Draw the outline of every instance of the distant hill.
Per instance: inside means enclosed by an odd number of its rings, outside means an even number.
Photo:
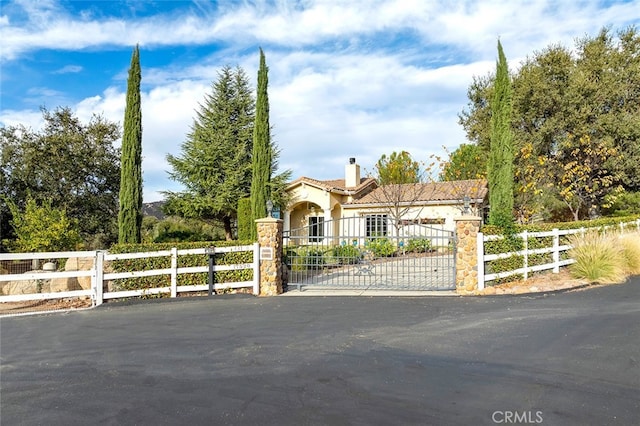
[[[166,217],[162,211],[162,207],[165,203],[165,201],[155,201],[157,202],[143,203],[142,208],[143,216],[150,216],[158,218],[160,221]]]

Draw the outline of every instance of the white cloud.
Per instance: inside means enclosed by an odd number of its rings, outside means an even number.
[[[167,154],[179,156],[181,152],[181,146],[190,130],[198,103],[202,102],[204,94],[210,90],[210,82],[184,80],[157,87],[142,95],[143,133],[143,153],[144,197],[145,201],[153,201],[162,199],[160,192],[166,190],[177,191],[181,189],[180,185],[168,179],[168,171],[172,170],[166,160]]]
[[[8,110],[2,109],[0,112],[0,126],[5,127],[17,126],[21,125],[34,130],[40,129],[44,125],[44,121],[42,117],[42,113],[40,111],[28,110]]]
[[[53,72],[55,74],[61,74],[78,73],[82,71],[84,67],[77,65],[67,65]]]
[[[440,152],[442,144],[461,143],[464,137],[455,117],[463,101],[470,76],[493,62],[429,70],[403,64],[401,56],[357,57],[296,52],[298,53],[268,55],[267,61],[274,64],[270,71],[271,123],[274,127],[274,139],[282,150],[280,162],[282,168],[293,168],[295,176],[304,175],[325,179],[341,177],[344,165],[349,157],[355,156],[365,169],[370,170],[381,154],[404,149],[412,153],[416,159],[427,162],[431,154]],[[178,187],[167,180],[166,154],[180,155],[181,144],[185,139],[199,105],[210,90],[211,80],[186,78],[175,82],[179,75],[168,72],[163,75],[152,71],[158,84],[151,91],[142,93],[143,125],[143,165],[145,176],[145,199],[159,199],[156,191]],[[101,95],[85,99],[76,106],[77,116],[86,121],[94,112],[102,113],[110,120],[122,122],[125,98],[123,92],[110,88]],[[184,68],[182,75],[194,76],[193,69]],[[213,77],[218,69],[206,69]]]
[[[283,150],[281,166],[292,168],[298,173],[317,178],[336,178],[341,176],[343,166],[349,157],[355,156],[362,165],[370,170],[380,155],[397,150],[408,150],[415,158],[426,162],[432,154],[442,152],[442,145],[456,145],[464,141],[464,134],[457,123],[457,114],[466,103],[466,89],[473,75],[485,73],[496,65],[491,61],[429,69],[404,64],[402,56],[349,56],[295,53],[290,56],[284,55],[270,58],[277,67],[276,73],[286,76],[282,79],[275,77],[270,88],[271,116],[276,140]],[[330,158],[333,163],[329,166],[320,158]]]
[[[122,124],[124,115],[125,99],[125,94],[114,88],[107,88],[102,95],[98,95],[84,99],[77,103],[73,109],[80,120],[86,123],[90,121],[94,114],[101,115],[110,121],[117,123]]]
[[[54,98],[63,97],[64,93],[60,91],[52,89],[45,87],[31,87],[27,92],[28,95],[38,97],[43,97]]]
[[[294,177],[302,175],[323,179],[341,177],[349,157],[355,157],[365,170],[371,171],[380,155],[407,149],[417,160],[427,162],[432,154],[442,154],[443,144],[452,150],[466,139],[456,116],[467,104],[466,91],[474,75],[484,75],[495,68],[496,43],[499,36],[513,70],[524,56],[555,42],[571,47],[576,37],[593,33],[606,24],[619,28],[638,21],[639,1],[603,3],[597,0],[516,2],[509,0],[478,1],[464,0],[371,0],[290,2],[286,1],[220,2],[197,1],[170,16],[162,15],[125,20],[121,18],[97,19],[90,12],[71,17],[55,2],[33,2],[25,0],[17,4],[30,14],[28,23],[21,26],[8,14],[0,18],[0,35],[3,41],[2,60],[19,58],[23,53],[42,48],[78,50],[130,45],[137,40],[143,46],[194,45],[217,43],[210,56],[198,58],[198,63],[170,62],[159,68],[143,68],[143,160],[145,201],[160,199],[158,191],[179,189],[178,185],[168,180],[166,154],[178,155],[195,113],[222,65],[241,65],[254,83],[257,69],[257,45],[265,47],[270,80],[269,93],[274,139],[281,149],[280,166],[294,170]],[[102,113],[111,121],[123,122],[125,93],[113,87],[74,105],[80,119],[87,121],[93,113]],[[39,111],[1,111],[0,124],[41,122]],[[57,72],[75,72],[73,65],[62,68]],[[401,48],[394,48],[393,38],[398,38]]]
[[[257,41],[292,47],[303,47],[330,40],[348,40],[383,32],[406,31],[420,34],[425,44],[442,44],[464,49],[475,56],[493,53],[497,37],[502,36],[507,46],[512,39],[514,51],[528,51],[543,47],[551,41],[571,41],[576,34],[591,32],[604,23],[621,26],[637,22],[640,0],[602,5],[598,0],[584,0],[572,2],[494,0],[490,1],[455,0],[435,2],[394,0],[308,1],[302,5],[285,2],[259,2],[222,4],[217,11],[202,2],[196,2],[196,8],[188,8],[170,15],[160,15],[129,20],[112,18],[96,20],[87,15],[71,16],[52,0],[47,2],[18,2],[30,18],[27,26],[10,25],[8,16],[0,29],[3,42],[3,57],[13,59],[24,52],[38,48],[73,49],[100,46],[130,46],[133,40],[145,45],[194,45],[220,41],[232,42],[238,45],[254,45]]]

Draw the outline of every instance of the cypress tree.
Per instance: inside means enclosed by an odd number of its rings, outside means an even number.
[[[128,75],[126,103],[124,121],[124,132],[122,140],[121,159],[121,179],[119,197],[119,212],[118,219],[120,243],[139,243],[141,239],[142,209],[142,126],[140,90],[141,74],[139,58],[139,48],[137,44],[133,51]]]
[[[494,87],[494,92],[491,104],[491,137],[488,164],[489,199],[490,205],[489,223],[509,230],[513,224],[514,188],[513,167],[514,156],[513,147],[513,136],[511,128],[511,86],[507,62],[502,46],[498,39],[498,57]]]
[[[270,185],[272,162],[272,150],[270,138],[269,111],[269,106],[267,89],[268,85],[268,71],[263,50],[260,47],[260,63],[258,73],[258,79],[256,105],[256,112],[253,139],[252,164],[252,173],[251,190],[250,194],[252,217],[254,220],[266,217],[267,213],[266,208],[266,202],[270,196]],[[257,238],[257,231],[254,223],[252,227],[252,236],[254,240]]]

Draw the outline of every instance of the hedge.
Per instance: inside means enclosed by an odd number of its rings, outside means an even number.
[[[486,235],[504,235],[503,239],[484,242],[484,254],[496,254],[520,251],[524,249],[524,239],[516,235],[525,231],[530,232],[547,232],[556,229],[562,230],[588,228],[600,228],[613,226],[618,228],[620,223],[634,222],[640,218],[638,215],[623,217],[610,217],[591,220],[568,222],[521,225],[515,225],[515,234],[505,236],[501,228],[489,225],[483,226],[481,231]],[[485,268],[486,274],[498,273],[521,268],[524,264],[524,255],[513,255],[507,258],[494,260],[487,263]],[[527,239],[527,245],[529,250],[538,248],[549,247],[553,245],[553,236],[548,237],[531,237]],[[528,266],[534,266],[553,262],[552,253],[543,254],[528,254]],[[491,286],[521,278],[519,274],[492,281]],[[567,244],[569,236],[560,236],[560,245]],[[561,260],[568,258],[568,252],[561,252]]]
[[[640,215],[631,215],[633,216],[617,217],[608,217],[591,220],[576,221],[570,222],[544,223],[540,223],[521,225],[515,225],[515,233],[520,233],[524,231],[533,232],[538,232],[551,231],[554,229],[565,230],[569,229],[592,228],[601,228],[605,226],[617,226],[621,223],[635,222],[636,220],[640,219]],[[480,231],[485,235],[503,235],[501,228],[490,225],[484,225]]]
[[[169,250],[175,247],[179,250],[213,247],[223,247],[251,245],[253,241],[246,240],[242,241],[222,241],[200,242],[126,244],[116,244],[109,249],[109,254],[151,252]],[[127,272],[171,268],[171,256],[165,256],[111,261],[110,266],[113,272]],[[121,290],[133,290],[164,287],[170,286],[170,275],[160,275],[158,276],[129,278],[116,280],[116,289]],[[253,269],[221,271],[214,272],[215,283],[251,281],[253,277]],[[215,265],[226,265],[253,262],[253,251],[248,251],[215,254]],[[208,273],[195,273],[193,274],[179,274],[177,278],[177,285],[195,285],[208,284]],[[208,262],[208,255],[178,255],[178,267],[185,267],[206,266]]]

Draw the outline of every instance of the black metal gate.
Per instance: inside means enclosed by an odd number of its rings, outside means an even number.
[[[316,217],[306,227],[285,231],[283,239],[285,250],[286,280],[289,286],[309,286],[330,288],[404,290],[446,290],[455,289],[455,260],[456,240],[454,231],[444,229],[444,225],[425,225],[416,220],[393,220],[384,214],[324,221]]]

